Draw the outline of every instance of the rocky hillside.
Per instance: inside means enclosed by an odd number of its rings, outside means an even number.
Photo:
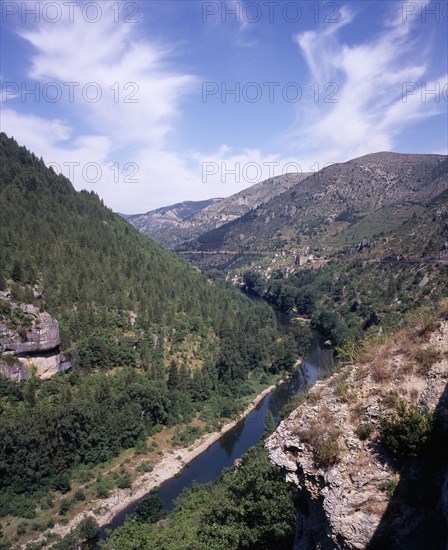
[[[314,247],[332,249],[394,230],[415,214],[422,213],[431,202],[448,188],[448,161],[445,155],[423,155],[388,153],[375,153],[340,164],[334,164],[306,178],[279,195],[235,220],[200,236],[185,249],[202,251],[229,250],[240,250],[244,252],[254,252],[302,250]]]
[[[214,200],[211,204],[178,222],[163,227],[146,230],[136,224],[134,219],[129,219],[139,230],[155,239],[166,248],[173,249],[185,241],[189,241],[208,231],[215,229],[242,216],[253,209],[275,197],[304,179],[308,174],[287,174],[282,176],[274,177],[254,185],[242,191],[222,200]]]
[[[407,328],[391,337],[367,341],[358,349],[346,347],[347,364],[328,379],[317,383],[307,398],[278,428],[266,441],[271,461],[285,471],[286,479],[298,487],[300,517],[296,548],[310,549],[419,548],[444,549],[447,541],[448,497],[448,479],[444,453],[448,432],[448,321],[437,322],[425,313],[411,320],[411,328]],[[445,303],[444,318],[447,312]]]
[[[60,352],[61,341],[58,322],[47,313],[30,304],[18,304],[12,301],[10,292],[2,291],[0,295],[0,374],[17,382],[29,379],[32,373],[32,368],[35,367],[37,376],[44,379],[49,378],[55,374],[68,370],[71,366],[71,359]]]
[[[161,232],[171,227],[176,227],[184,220],[206,208],[222,200],[219,197],[202,201],[186,201],[140,214],[131,215],[121,214],[122,217],[134,225],[138,230],[147,235],[151,236],[156,233]]]

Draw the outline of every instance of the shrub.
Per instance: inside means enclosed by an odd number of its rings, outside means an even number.
[[[16,532],[17,536],[21,536],[27,533],[28,523],[26,522],[19,522],[17,526]]]
[[[120,489],[124,489],[131,488],[132,486],[132,481],[131,476],[129,473],[125,473],[125,474],[118,478],[117,482],[116,483],[116,487]]]
[[[61,500],[59,506],[59,514],[62,515],[66,514],[70,509],[72,505],[72,501],[69,499],[68,499],[65,498]]]
[[[109,490],[107,486],[102,483],[100,483],[97,487],[96,492],[96,496],[103,499],[106,498],[108,498],[109,494]]]
[[[364,422],[360,422],[358,426],[357,425],[356,433],[360,440],[366,440],[370,436],[372,432],[374,427],[373,424],[369,421],[362,421]]]
[[[90,540],[94,538],[98,535],[99,531],[99,526],[96,520],[91,516],[84,518],[79,525],[79,530],[80,536],[88,540]]]
[[[292,432],[297,434],[301,440],[307,443],[313,448],[316,464],[325,469],[339,462],[340,458],[340,449],[337,441],[340,435],[340,430],[332,423],[331,419],[328,415],[328,409],[323,408],[321,412],[321,417],[319,423],[315,420],[311,422],[310,428],[304,429],[297,429]]]
[[[337,443],[330,433],[324,433],[316,438],[313,443],[313,447],[315,452],[317,456],[318,463],[324,468],[328,468],[333,465],[339,462],[340,458],[340,451],[339,447]]]
[[[93,479],[94,477],[93,472],[89,469],[81,469],[76,475],[76,480],[80,482],[81,483],[86,483]]]
[[[166,511],[164,511],[164,503],[161,498],[157,495],[152,495],[138,503],[135,514],[137,520],[141,522],[155,523],[161,519],[166,515]]]
[[[68,474],[66,473],[61,473],[54,477],[51,483],[51,486],[53,490],[59,491],[64,494],[70,491],[71,489],[70,478]]]
[[[398,486],[398,482],[395,480],[386,480],[388,481],[381,482],[379,485],[379,489],[384,492],[387,492],[390,497],[394,496],[396,492]]]
[[[422,349],[417,353],[416,358],[419,368],[418,370],[420,374],[426,375],[431,368],[436,362],[440,360],[441,356],[441,352],[437,350],[431,346],[426,348]]]
[[[136,467],[136,471],[140,472],[144,472],[147,473],[152,471],[154,469],[148,461],[145,461],[141,463]]]
[[[432,416],[426,408],[421,413],[415,405],[408,405],[404,400],[399,400],[397,404],[396,413],[391,417],[384,417],[380,419],[381,434],[382,440],[386,448],[398,458],[405,458],[411,456],[416,456],[427,440],[430,434],[432,426]]]
[[[86,497],[86,496],[83,490],[80,489],[76,491],[74,496],[75,500],[80,501],[85,501]]]
[[[343,402],[347,402],[349,398],[349,385],[346,374],[338,375],[335,385],[334,390],[336,396]]]

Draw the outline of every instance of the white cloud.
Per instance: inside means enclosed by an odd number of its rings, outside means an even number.
[[[411,38],[412,22],[403,22],[401,15],[394,17],[379,36],[351,46],[341,42],[339,35],[342,28],[356,20],[355,14],[346,8],[342,8],[340,23],[326,29],[298,34],[294,38],[309,67],[311,74],[310,82],[335,83],[338,89],[334,97],[337,103],[325,103],[325,89],[321,91],[319,102],[298,109],[298,125],[291,132],[298,153],[324,162],[333,161],[337,162],[379,150],[393,150],[395,138],[414,122],[447,111],[445,102],[422,101],[419,93],[412,94],[403,102],[403,83],[427,81],[428,90],[437,80],[442,86],[447,83],[447,75],[434,75],[440,78],[428,79],[428,69],[424,60],[427,53],[420,50]],[[334,89],[330,86],[327,93]]]
[[[338,103],[321,103],[331,90],[320,90],[319,103],[303,106],[298,112],[299,125],[287,137],[292,146],[287,154],[266,154],[257,149],[236,149],[225,145],[210,151],[173,151],[170,145],[177,122],[182,115],[183,100],[199,80],[195,75],[171,68],[176,51],[147,36],[139,36],[139,25],[114,23],[106,1],[102,12],[111,16],[91,25],[78,15],[72,24],[65,19],[56,24],[27,25],[19,32],[33,48],[28,77],[41,82],[80,83],[74,88],[75,102],[69,103],[66,86],[61,114],[51,116],[50,105],[36,106],[32,115],[16,111],[19,101],[10,97],[2,113],[2,129],[50,163],[59,165],[64,174],[71,177],[76,188],[94,189],[115,210],[128,213],[140,212],[182,200],[226,196],[273,175],[296,170],[297,162],[304,172],[320,169],[326,162],[338,162],[373,151],[393,149],[395,137],[411,123],[439,112],[446,104],[422,103],[420,93],[410,94],[406,103],[402,102],[402,82],[427,80],[426,51],[419,61],[415,44],[410,40],[411,24],[404,25],[397,18],[376,38],[349,47],[340,40],[340,31],[355,20],[355,14],[346,8],[341,8],[341,22],[322,29],[297,35],[295,39],[310,69],[312,82],[335,82],[339,84]],[[102,91],[102,98],[96,103],[88,102],[80,90],[93,81]],[[236,31],[243,41],[250,26],[241,22]],[[85,171],[92,163],[99,167],[102,177],[95,182],[95,170]],[[124,102],[125,96],[137,99],[136,103]]]

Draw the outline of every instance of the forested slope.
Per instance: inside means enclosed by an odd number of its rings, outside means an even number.
[[[0,134],[0,282],[6,296],[1,302],[3,316],[8,315],[8,299],[18,303],[31,303],[50,313],[60,324],[63,350],[73,354],[75,368],[69,373],[44,382],[35,376],[19,385],[0,377],[0,517],[6,514],[33,517],[36,501],[28,497],[35,490],[45,491],[66,489],[70,482],[70,471],[74,465],[99,463],[136,444],[164,425],[188,421],[199,413],[207,424],[233,414],[241,405],[239,398],[254,392],[248,381],[248,374],[258,367],[259,374],[268,369],[278,348],[276,320],[269,306],[250,301],[240,292],[209,281],[186,263],[157,245],[103,205],[98,196],[86,191],[76,192],[68,180],[48,169],[42,161],[4,134]]]

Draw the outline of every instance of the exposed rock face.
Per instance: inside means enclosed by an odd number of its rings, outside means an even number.
[[[432,335],[430,342],[418,341],[409,332],[393,337],[357,364],[349,366],[327,380],[318,382],[311,391],[309,399],[291,414],[266,441],[270,461],[284,470],[287,481],[293,483],[299,490],[299,520],[296,549],[362,549],[379,533],[388,544],[387,549],[400,548],[399,540],[413,540],[414,533],[421,534],[420,521],[431,525],[436,513],[439,526],[442,513],[448,520],[448,474],[439,486],[439,505],[432,509],[406,500],[405,496],[409,479],[403,482],[404,474],[396,470],[397,464],[382,448],[378,431],[380,414],[387,414],[391,396],[394,391],[404,399],[436,412],[439,419],[447,417],[448,408],[443,397],[447,395],[448,372],[448,322],[444,322],[439,330]],[[439,359],[424,373],[412,357],[416,350],[430,346],[440,352]],[[386,484],[398,484],[397,494],[392,500],[384,489]],[[360,422],[369,425],[371,431],[364,440],[360,440]]]
[[[60,353],[60,344],[59,323],[46,312],[42,312],[35,306],[28,304],[16,304],[10,301],[11,313],[0,319],[0,374],[16,381],[21,381],[30,377],[32,365],[36,368],[36,375],[42,378],[48,378],[57,373],[67,371],[71,366],[71,360]]]

